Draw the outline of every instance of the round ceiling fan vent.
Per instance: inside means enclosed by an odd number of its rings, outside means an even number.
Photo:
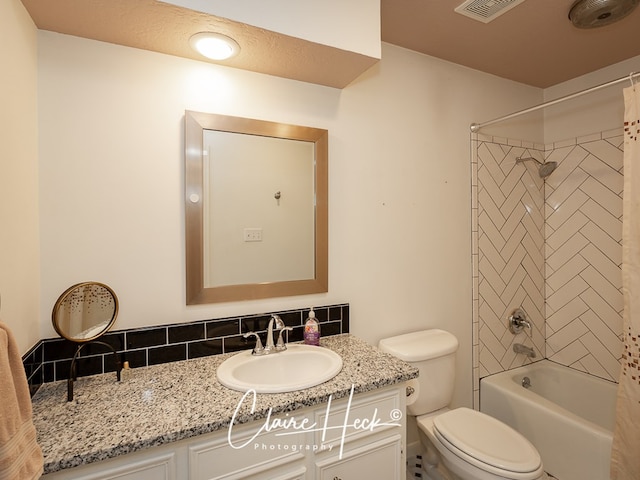
[[[629,15],[639,4],[640,0],[577,0],[572,6],[569,13],[569,18],[575,27],[586,29],[599,27],[611,24]]]

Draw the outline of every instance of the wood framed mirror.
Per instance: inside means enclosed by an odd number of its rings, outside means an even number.
[[[185,170],[186,300],[187,305],[269,298],[328,292],[328,130],[224,115],[185,111]]]

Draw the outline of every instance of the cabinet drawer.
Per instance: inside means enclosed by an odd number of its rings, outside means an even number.
[[[177,480],[175,453],[164,454],[142,459],[135,459],[140,453],[135,453],[123,458],[119,458],[111,461],[114,465],[104,464],[100,462],[57,472],[41,477],[47,480],[64,480],[68,479],[79,480]],[[143,455],[149,456],[144,451]]]
[[[251,480],[306,480],[311,478],[307,476],[307,468],[304,466],[300,466],[296,465],[289,465],[271,470],[267,470],[260,474],[254,475],[253,474],[246,478],[251,478]]]
[[[393,389],[382,393],[368,394],[362,399],[355,395],[349,407],[348,400],[342,401],[336,406],[332,405],[322,410],[316,410],[315,422],[319,429],[315,433],[315,445],[327,445],[332,444],[335,448],[341,441],[344,433],[344,444],[362,437],[394,428],[399,428],[404,420],[404,405],[400,399],[399,389]],[[387,425],[381,425],[373,426],[376,420],[381,424],[396,424],[399,426]],[[326,425],[326,429],[321,428]]]
[[[370,479],[401,480],[403,472],[402,457],[402,437],[398,434],[386,439],[358,448],[346,452],[341,459],[337,456],[330,457],[322,461],[316,463],[316,472],[315,479],[320,480],[353,480]]]
[[[230,447],[228,434],[222,436],[218,435],[211,440],[193,443],[189,447],[189,480],[201,480],[255,478],[262,478],[258,474],[282,465],[305,459],[304,447],[308,436],[303,434],[278,436],[284,429],[278,429],[256,435],[263,424],[260,420],[247,427],[234,427],[231,436],[231,441],[235,448]],[[276,478],[267,476],[265,478]],[[290,478],[300,478],[294,476]]]

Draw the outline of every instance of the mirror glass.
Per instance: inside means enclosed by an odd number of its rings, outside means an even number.
[[[55,304],[52,314],[52,320],[54,328],[59,335],[69,340],[79,343],[87,342],[96,339],[108,331],[115,322],[118,312],[118,300],[112,289],[106,285],[96,282],[84,282],[72,286],[61,295]]]
[[[187,111],[185,116],[186,136],[186,216],[187,304],[211,303],[326,292],[328,275],[327,242],[327,130],[243,118]]]

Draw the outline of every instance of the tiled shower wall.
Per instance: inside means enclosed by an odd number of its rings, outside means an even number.
[[[623,161],[623,132],[618,130],[580,138],[569,142],[556,143],[548,155],[549,160],[558,161],[559,167],[546,181],[545,195],[546,223],[546,355],[551,360],[606,379],[617,381],[622,353],[622,322],[623,302],[621,294]]]
[[[544,146],[525,141],[477,135],[472,138],[473,262],[474,387],[477,401],[480,378],[530,362],[526,356],[513,353],[513,343],[520,343],[533,348],[537,355],[532,361],[544,358],[611,380],[617,380],[622,344],[621,244],[622,196],[622,131],[615,130]],[[506,320],[513,309],[522,306],[533,324],[532,331],[526,331],[515,336],[508,331]],[[516,157],[534,157],[542,161],[558,161],[558,168],[544,181],[538,177],[537,163],[530,161],[516,163]]]
[[[535,161],[516,163],[516,157],[543,158],[543,146],[490,137],[479,136],[474,143],[473,172],[474,190],[473,218],[474,276],[474,378],[478,381],[481,377],[521,365],[530,361],[527,357],[513,352],[513,343],[520,343],[534,349],[537,359],[545,355],[544,294],[544,183],[537,174]],[[514,336],[507,328],[507,318],[516,307],[523,307],[532,324],[532,329]]]

